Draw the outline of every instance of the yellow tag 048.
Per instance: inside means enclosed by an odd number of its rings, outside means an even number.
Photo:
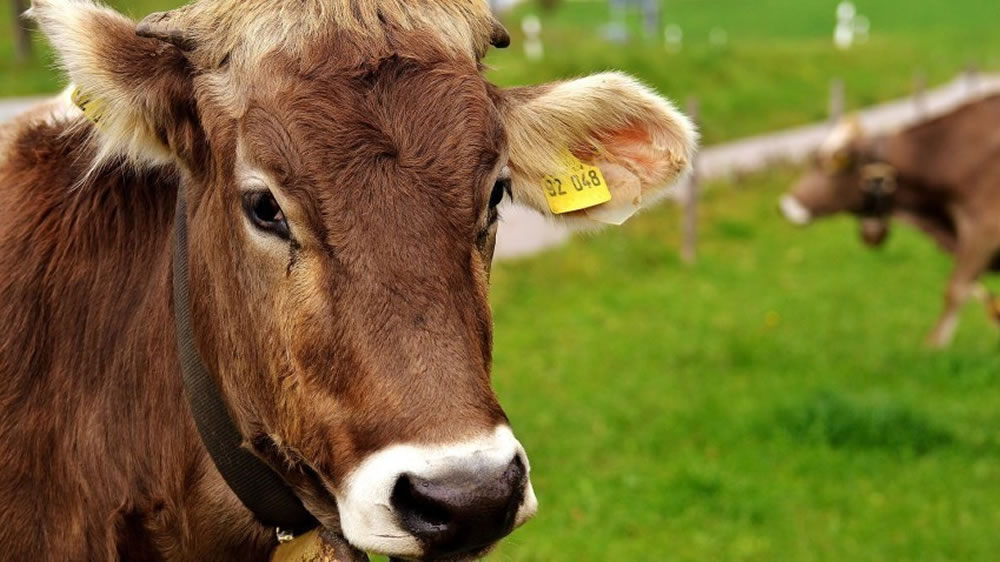
[[[612,196],[604,176],[598,168],[584,163],[568,152],[563,157],[563,169],[557,174],[543,176],[543,188],[551,211],[555,214],[562,214],[594,207],[612,200]]]

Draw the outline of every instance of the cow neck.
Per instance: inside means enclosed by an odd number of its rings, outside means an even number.
[[[319,523],[304,507],[285,481],[265,463],[242,446],[244,440],[231,417],[217,384],[210,375],[195,345],[189,293],[186,205],[183,194],[179,191],[175,219],[173,278],[174,308],[178,349],[185,390],[191,410],[203,443],[219,472],[229,487],[262,525],[277,528],[279,536],[298,535],[318,527]]]

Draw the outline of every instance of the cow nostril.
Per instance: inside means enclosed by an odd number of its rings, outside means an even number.
[[[507,466],[494,470],[458,470],[433,479],[426,479],[410,474],[402,474],[395,483],[391,499],[392,506],[402,527],[422,542],[428,556],[445,557],[474,552],[490,545],[507,535],[513,529],[517,513],[524,498],[527,476],[523,461],[516,456]]]
[[[448,524],[451,518],[446,505],[440,502],[427,492],[431,486],[430,482],[404,474],[398,479],[393,491],[392,504],[407,529],[420,538],[428,538],[447,532]]]

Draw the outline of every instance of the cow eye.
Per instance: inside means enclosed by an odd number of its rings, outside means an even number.
[[[505,193],[511,193],[511,182],[510,178],[501,178],[496,181],[491,194],[489,204],[490,209],[495,209],[503,200]]]
[[[489,209],[494,210],[503,200],[505,194],[512,196],[511,172],[509,166],[504,166],[501,170],[495,182],[489,201]]]
[[[285,215],[270,191],[256,191],[244,195],[243,202],[244,210],[250,220],[259,230],[276,235],[287,240],[291,235]]]

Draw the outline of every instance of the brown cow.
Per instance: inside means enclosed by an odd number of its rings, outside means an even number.
[[[861,217],[862,238],[870,245],[879,246],[887,239],[890,218],[898,217],[926,232],[946,251],[955,255],[956,265],[946,292],[944,312],[929,337],[929,345],[945,348],[953,338],[961,306],[974,294],[982,295],[995,318],[998,311],[996,301],[977,284],[978,277],[990,270],[1000,270],[1000,134],[1000,94],[969,103],[949,113],[886,136],[866,138],[856,121],[846,121],[836,128],[820,149],[816,164],[781,201],[781,210],[792,223],[805,224],[818,217],[846,211]]]
[[[139,23],[85,0],[34,0],[32,12],[74,83],[73,91],[0,128],[0,199],[8,213],[0,223],[0,436],[0,552],[8,560],[264,560],[277,544],[274,528],[263,525],[226,485],[198,433],[179,372],[172,279],[175,206],[184,201],[177,246],[186,252],[194,342],[245,447],[275,471],[314,518],[358,549],[412,559],[465,559],[478,556],[536,511],[526,458],[491,388],[492,323],[487,291],[499,202],[508,195],[549,214],[543,176],[564,173],[570,153],[603,171],[612,200],[566,218],[617,222],[660,195],[687,171],[696,141],[692,126],[668,102],[624,75],[612,73],[537,87],[500,90],[482,78],[480,60],[490,45],[506,45],[506,34],[480,0],[207,0]]]

